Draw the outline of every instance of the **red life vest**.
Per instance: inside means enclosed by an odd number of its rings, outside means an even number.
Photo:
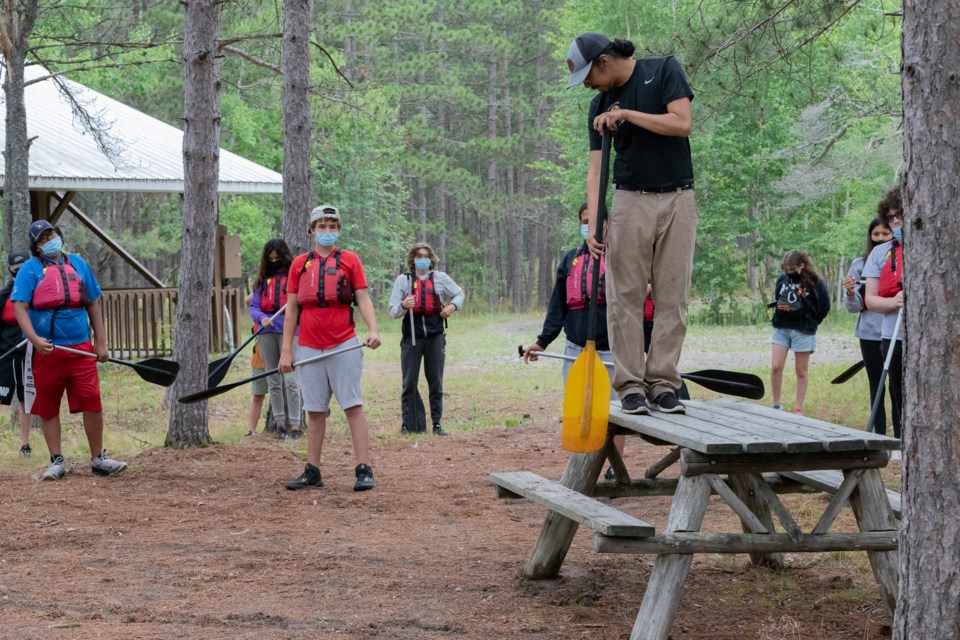
[[[263,312],[271,314],[275,313],[287,303],[287,295],[286,288],[288,275],[285,273],[266,278],[262,283],[260,303],[260,308]]]
[[[879,278],[878,294],[880,297],[889,298],[893,297],[902,290],[902,267],[903,263],[902,248],[902,244],[894,240]]]
[[[65,253],[63,263],[56,264],[40,259],[44,266],[42,276],[33,293],[31,307],[38,310],[65,309],[79,308],[88,306],[90,302],[86,287],[81,278],[69,262],[69,258]]]
[[[584,308],[589,301],[593,282],[593,266],[594,258],[581,247],[574,258],[571,268],[566,280],[566,301],[569,309],[575,310]],[[598,304],[605,304],[605,261],[602,255],[600,261],[599,294],[597,298]]]
[[[298,294],[298,302],[301,307],[313,307],[350,306],[354,301],[354,292],[352,284],[340,265],[341,249],[337,250],[325,258],[320,257],[312,249],[302,268]],[[334,264],[327,264],[332,256]]]
[[[436,289],[434,279],[434,272],[431,271],[428,277],[422,280],[414,274],[412,277],[413,281],[412,285],[413,293],[415,300],[413,308],[413,312],[425,315],[439,315],[443,308],[441,299]]]
[[[13,303],[12,299],[8,297],[2,308],[2,324],[13,325],[18,324],[15,316]]]

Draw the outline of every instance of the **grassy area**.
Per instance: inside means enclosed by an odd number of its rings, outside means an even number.
[[[491,316],[454,316],[449,323],[447,347],[444,426],[449,429],[480,429],[498,426],[522,426],[526,415],[537,412],[560,416],[563,391],[559,361],[545,360],[524,366],[517,357],[517,345],[531,343],[540,329],[541,314],[503,314]],[[105,447],[125,457],[164,442],[168,419],[163,389],[143,382],[130,368],[113,365],[100,365],[106,426]],[[400,379],[399,356],[400,322],[381,317],[379,324],[383,346],[374,351],[365,350],[364,399],[374,441],[396,437],[400,427]],[[724,364],[696,367],[732,369],[757,373],[768,387],[769,327],[714,327],[698,325],[689,328],[685,357],[709,356]],[[805,407],[809,416],[863,429],[868,417],[866,378],[863,372],[845,385],[829,385],[830,380],[856,361],[839,361],[812,365],[810,387]],[[208,401],[209,431],[217,442],[239,441],[245,432],[250,389],[246,385]],[[18,432],[7,414],[0,425],[0,464],[36,467],[47,453],[39,431],[30,438],[36,453],[31,461],[17,458]],[[79,416],[64,415],[64,453],[74,459],[86,459],[86,443]],[[826,325],[821,331],[821,345],[842,345],[848,350],[855,344],[850,327]],[[249,352],[236,358],[226,381],[240,379],[249,373]],[[785,407],[792,407],[794,388],[793,362],[791,356],[785,376],[783,396]],[[330,424],[334,431],[347,432],[343,413],[334,409]],[[710,399],[718,396],[691,384],[691,391],[695,399]],[[563,344],[559,340],[550,349],[557,352]],[[421,380],[421,393],[427,397],[426,383]],[[763,402],[769,404],[769,391]]]

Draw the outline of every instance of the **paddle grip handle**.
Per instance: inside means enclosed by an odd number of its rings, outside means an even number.
[[[601,149],[601,161],[595,232],[595,240],[599,243],[603,243],[603,232],[606,215],[606,195],[609,177],[609,162],[611,142],[611,132],[605,128],[603,135]],[[594,257],[592,272],[592,285],[589,306],[587,329],[587,341],[596,341],[597,323],[598,293],[600,274],[600,259]]]

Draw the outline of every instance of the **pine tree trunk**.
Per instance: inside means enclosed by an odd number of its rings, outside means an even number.
[[[174,359],[182,366],[176,381],[170,388],[170,397],[180,397],[207,387],[207,367],[217,215],[220,129],[220,65],[218,48],[220,39],[222,2],[218,0],[181,0],[185,8],[183,53],[184,71],[184,124],[183,147],[185,185],[183,204],[183,239],[181,259],[181,275],[173,351]],[[165,446],[178,448],[211,444],[207,420],[207,402],[184,404],[172,402]]]
[[[900,585],[893,634],[894,640],[956,640],[960,635],[960,476],[960,364],[956,350],[957,328],[960,324],[960,299],[956,295],[956,266],[960,261],[960,243],[957,238],[960,162],[960,114],[957,109],[960,100],[960,5],[954,0],[917,0],[904,4],[902,77],[905,139],[904,234],[904,278],[906,331],[904,349],[903,491],[905,495],[900,545]]]
[[[309,244],[307,231],[313,198],[311,183],[311,134],[309,85],[310,41],[310,30],[313,0],[284,0],[284,9],[282,60],[283,88],[283,138],[284,154],[283,177],[283,237],[295,255],[306,251]]]
[[[4,57],[5,68],[3,88],[6,108],[5,131],[6,136],[4,153],[5,171],[3,190],[3,214],[2,241],[4,253],[27,248],[27,233],[31,221],[29,187],[29,152],[30,142],[27,131],[27,117],[24,98],[24,67],[30,39],[38,9],[38,0],[17,1],[13,0],[3,0],[0,9],[3,13],[0,25],[0,51]]]

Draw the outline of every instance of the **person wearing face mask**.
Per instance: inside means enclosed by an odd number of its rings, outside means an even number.
[[[880,389],[883,365],[884,361],[881,346],[881,331],[883,315],[868,309],[865,303],[865,282],[863,272],[866,261],[875,247],[890,241],[893,237],[891,229],[879,218],[875,218],[869,225],[865,249],[862,255],[853,260],[843,284],[845,290],[844,305],[848,312],[859,314],[855,329],[855,336],[859,339],[860,348],[869,383],[870,401],[868,406],[872,407],[873,401]],[[886,415],[884,403],[880,403],[875,419],[876,434],[886,435]],[[895,432],[900,433],[900,416],[895,412],[893,418]]]
[[[17,274],[11,296],[17,320],[24,335],[29,342],[25,358],[25,411],[38,416],[50,456],[50,464],[41,479],[51,481],[60,480],[66,471],[61,445],[61,425],[59,416],[62,397],[66,391],[70,413],[82,412],[84,429],[90,449],[93,474],[108,476],[123,472],[128,463],[109,458],[103,447],[103,416],[97,362],[107,362],[108,350],[100,305],[101,289],[89,266],[79,255],[63,253],[63,234],[44,219],[31,223],[27,233],[32,257],[24,263]],[[97,355],[93,358],[57,349],[54,344]],[[93,331],[93,344],[90,340],[91,327]]]
[[[589,166],[586,184],[588,204],[588,248],[595,257],[606,253],[609,336],[615,365],[613,384],[621,400],[621,412],[646,415],[652,408],[662,412],[683,413],[686,409],[677,396],[682,383],[678,366],[686,331],[685,318],[691,281],[696,236],[697,216],[690,142],[693,93],[677,60],[671,56],[635,59],[633,42],[620,39],[611,42],[605,35],[586,32],[573,40],[566,55],[570,74],[567,88],[580,84],[599,93],[591,103],[588,116]],[[609,130],[616,155],[612,170],[615,189],[604,244],[596,241],[596,222],[602,158],[602,135]],[[657,320],[646,356],[642,337],[646,284],[652,285],[657,305]]]
[[[810,355],[816,350],[816,329],[830,311],[830,298],[827,288],[808,255],[800,251],[789,251],[781,263],[782,272],[775,282],[775,301],[767,306],[774,307],[772,339],[771,384],[774,409],[781,409],[781,392],[784,369],[788,352],[794,351],[796,375],[796,398],[793,413],[802,415],[804,398],[807,392]]]
[[[21,267],[30,257],[26,251],[12,251],[8,257],[8,268],[12,278],[0,291],[0,308],[2,308],[2,323],[0,323],[0,353],[6,353],[22,341],[22,334],[16,318],[11,294],[16,276]],[[24,399],[23,369],[25,348],[21,347],[8,356],[4,361],[0,361],[0,404],[10,406],[16,393],[22,408]],[[29,442],[30,431],[32,424],[32,416],[27,412],[21,410],[18,419],[21,433],[19,455],[24,456],[32,456],[32,451]]]
[[[328,352],[340,350],[358,344],[352,305],[357,306],[369,332],[362,345],[374,349],[380,347],[376,318],[362,264],[356,253],[338,247],[341,227],[339,209],[330,205],[320,205],[311,212],[308,232],[314,240],[314,249],[293,259],[287,278],[287,307],[279,365],[280,373],[291,373],[295,361],[301,361]],[[354,349],[335,356],[296,367],[304,408],[307,412],[307,461],[302,475],[284,485],[290,490],[324,486],[319,468],[331,397],[335,397],[347,418],[356,459],[354,491],[365,491],[374,488],[375,482],[370,464],[368,422],[361,402],[362,349]],[[299,342],[294,355],[294,336],[299,321]]]
[[[443,402],[443,376],[445,360],[445,331],[447,318],[462,308],[465,296],[463,290],[446,273],[436,270],[439,258],[429,244],[422,242],[413,245],[406,256],[406,265],[409,271],[396,278],[388,305],[390,316],[395,319],[402,319],[401,360],[402,382],[401,404],[402,416],[401,434],[417,432],[418,392],[417,388],[421,363],[427,380],[433,434],[441,437],[449,434],[442,428]]]
[[[881,352],[885,361],[890,349],[894,350],[890,361],[888,390],[891,397],[891,411],[893,415],[894,437],[900,438],[903,400],[902,393],[902,363],[903,325],[897,331],[897,322],[904,305],[904,294],[902,284],[902,277],[904,266],[903,256],[902,203],[900,187],[895,187],[887,192],[878,205],[878,217],[892,230],[893,238],[873,249],[865,263],[862,275],[865,279],[865,301],[867,308],[882,315],[881,334]],[[875,417],[874,427],[878,432],[885,426]]]
[[[272,317],[286,305],[288,274],[293,258],[287,243],[281,239],[273,239],[264,244],[257,277],[254,282],[252,296],[248,306],[254,323],[264,330],[256,337],[265,370],[278,368],[283,339],[285,313]],[[301,401],[299,387],[295,375],[277,373],[268,377],[267,382],[271,411],[274,417],[278,438],[286,436],[295,439],[300,437]],[[286,432],[286,421],[290,423],[290,433]]]

